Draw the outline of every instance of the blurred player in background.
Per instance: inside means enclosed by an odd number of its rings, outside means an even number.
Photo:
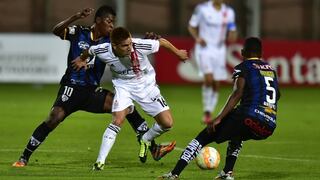
[[[189,32],[196,42],[195,49],[195,58],[197,62],[200,74],[204,76],[204,79],[202,89],[202,95],[204,111],[203,122],[205,123],[209,123],[211,119],[211,115],[214,110],[218,100],[218,94],[220,81],[227,79],[226,60],[226,39],[230,42],[234,42],[237,38],[235,19],[235,13],[233,9],[223,3],[223,0],[212,0],[199,4],[196,8],[189,22],[189,26],[188,28]]]
[[[280,97],[280,93],[278,87],[278,82],[276,73],[269,64],[261,59],[262,55],[262,45],[260,39],[252,37],[246,40],[241,53],[243,57],[244,61],[235,67],[233,75],[234,85],[233,90],[221,112],[218,115],[205,129],[200,132],[196,138],[191,141],[183,152],[178,162],[172,171],[158,178],[159,179],[177,179],[180,174],[190,161],[194,159],[203,147],[212,142],[220,143],[228,141],[227,155],[224,168],[215,179],[223,179],[234,180],[233,171],[236,160],[242,147],[242,142],[250,139],[259,140],[265,139],[271,135],[276,127],[277,103]],[[240,106],[235,107],[240,100]]]
[[[116,13],[110,6],[101,6],[97,11],[94,18],[94,24],[90,27],[86,27],[78,25],[70,26],[70,24],[79,19],[85,18],[93,12],[93,9],[87,8],[79,12],[56,25],[53,29],[54,34],[64,40],[68,40],[70,43],[70,47],[68,57],[68,63],[66,71],[60,82],[60,88],[55,102],[47,119],[35,129],[23,153],[18,161],[13,164],[14,167],[22,167],[26,166],[32,153],[34,152],[45,139],[51,131],[55,129],[64,119],[74,112],[81,110],[94,113],[111,113],[111,108],[114,94],[108,90],[99,87],[101,78],[105,69],[106,64],[98,60],[88,59],[90,68],[86,70],[75,71],[71,65],[71,61],[81,54],[83,50],[88,48],[93,45],[109,42],[109,33],[113,30]],[[135,131],[140,136],[148,130],[147,122],[140,116],[138,112],[134,109],[132,113],[126,116],[130,124]],[[174,146],[157,146],[153,140],[151,148],[150,149],[155,160],[159,160],[168,152],[172,150]],[[103,169],[103,165],[94,165],[94,170],[99,170]]]
[[[154,139],[170,129],[173,125],[173,119],[169,107],[160,92],[160,90],[156,83],[155,76],[155,71],[148,59],[147,55],[158,52],[159,47],[164,47],[176,55],[182,60],[186,60],[188,58],[186,50],[180,50],[175,47],[168,41],[162,38],[156,40],[132,38],[130,33],[126,28],[118,27],[113,30],[110,38],[112,43],[106,43],[95,46],[91,46],[88,51],[85,51],[81,56],[74,60],[74,66],[77,70],[83,67],[87,67],[85,60],[90,56],[95,56],[100,59],[109,66],[112,73],[112,82],[115,89],[115,95],[112,107],[112,112],[113,118],[112,122],[108,127],[104,135],[99,154],[97,159],[97,163],[104,163],[106,158],[112,147],[124,121],[125,116],[131,113],[134,108],[133,100],[139,104],[144,111],[155,119],[156,123],[140,138],[140,148],[139,157],[142,162],[145,162],[147,157],[147,150]]]

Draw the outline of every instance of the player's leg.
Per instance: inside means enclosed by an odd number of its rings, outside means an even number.
[[[93,170],[102,170],[104,166],[105,162],[106,159],[116,139],[117,134],[120,132],[121,128],[121,126],[123,123],[126,115],[132,111],[130,107],[121,111],[113,112],[112,114],[113,118],[112,123],[109,124],[104,133],[102,139],[102,141],[99,152],[96,162],[93,167]]]
[[[227,152],[226,156],[225,165],[222,171],[217,175],[215,179],[233,179],[233,169],[236,162],[238,156],[242,147],[242,141],[238,140],[232,140],[228,142]]]
[[[63,87],[60,87],[56,101],[49,114],[49,115],[46,120],[39,125],[34,131],[25,148],[19,160],[12,165],[16,167],[21,167],[26,166],[32,154],[40,145],[46,138],[50,132],[54,130],[66,117],[68,115],[72,112],[75,111],[74,108],[73,103],[71,103],[75,93],[72,87],[68,87],[67,86]]]
[[[147,149],[150,145],[152,140],[159,136],[166,131],[167,131],[172,127],[173,123],[172,115],[171,114],[169,110],[169,107],[164,99],[161,95],[158,86],[154,86],[152,87],[147,87],[149,88],[153,88],[147,96],[141,99],[138,98],[134,100],[141,106],[141,107],[146,113],[153,117],[154,117],[157,122],[142,136],[140,143],[140,148],[139,157],[141,162],[145,162],[147,157]],[[171,145],[163,151],[165,151],[164,155],[172,150],[173,150],[174,146],[175,146],[175,142],[169,144]],[[159,156],[159,158],[153,158],[155,159],[159,159],[164,156]],[[155,155],[157,154],[152,154]]]
[[[213,109],[213,104],[214,104],[213,100],[214,95],[213,88],[213,79],[214,81],[212,63],[211,61],[213,61],[212,52],[202,51],[202,52],[199,56],[198,54],[199,62],[199,70],[204,76],[202,87],[202,96],[203,110],[204,112],[202,122],[206,124],[210,122],[211,120],[211,116]]]
[[[215,109],[219,98],[220,82],[226,80],[227,78],[226,61],[225,59],[226,55],[226,51],[225,47],[220,47],[222,48],[214,48],[212,49],[213,51],[210,61],[210,65],[212,70],[212,88],[211,101],[209,106],[212,111],[212,113]]]
[[[64,114],[65,114],[62,108],[60,107],[53,107],[50,113],[48,118],[37,127],[34,131],[18,161],[13,164],[13,166],[17,167],[21,167],[26,166],[32,154],[40,145],[45,139],[48,135],[64,118]]]
[[[130,93],[126,90],[122,88],[119,88],[115,87],[116,92],[113,98],[112,111],[112,123],[109,124],[104,133],[102,137],[102,141],[100,146],[100,150],[96,162],[93,167],[93,170],[102,170],[106,159],[116,139],[117,134],[121,131],[121,126],[127,114],[132,112],[134,105],[131,99],[131,97]]]
[[[204,128],[194,139],[193,138],[182,153],[179,160],[178,161],[172,171],[169,172],[169,173],[159,177],[158,179],[165,179],[168,177],[166,176],[178,177],[180,174],[184,169],[197,155],[204,146],[214,141],[214,140],[212,137],[214,136],[212,130],[211,132],[206,128]]]
[[[84,110],[85,110],[89,112],[99,113],[103,113],[108,112],[106,113],[111,113],[113,99],[114,97],[114,93],[106,89],[100,87],[96,89],[95,88],[95,92],[91,92],[90,98],[89,96],[87,106]],[[143,134],[149,130],[147,123],[144,118],[140,115],[138,111],[134,108],[133,112],[127,115],[126,118],[135,132],[136,132],[138,140],[138,143]],[[156,141],[152,141],[150,149],[151,152],[159,146],[154,142]]]
[[[214,99],[213,82],[213,75],[212,73],[208,73],[204,75],[204,81],[202,87],[202,99],[204,111],[203,120],[202,118],[203,123],[208,124],[212,120],[211,116],[213,109]]]
[[[149,131],[148,131],[142,136],[141,141],[141,145],[140,150],[139,157],[142,162],[145,162],[147,157],[147,153],[144,149],[151,144],[148,142],[151,142],[162,134],[170,130],[173,125],[173,119],[170,110],[166,110],[159,113],[159,114],[154,117],[156,121],[156,123],[151,127]],[[156,147],[152,153],[153,159],[157,161],[159,160],[174,149],[176,142],[174,141],[166,145],[160,145]]]

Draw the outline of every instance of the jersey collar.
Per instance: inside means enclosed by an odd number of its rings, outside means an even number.
[[[250,58],[245,59],[247,60],[259,60],[261,59],[257,57],[254,57]]]

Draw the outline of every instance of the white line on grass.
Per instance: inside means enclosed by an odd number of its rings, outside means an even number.
[[[253,155],[239,155],[242,157],[254,158],[259,159],[264,159],[279,160],[290,161],[305,162],[313,162],[316,160],[304,159],[288,158],[269,156]],[[184,151],[184,149],[176,146],[174,150],[179,151]]]
[[[306,159],[288,158],[280,157],[270,156],[252,155],[239,155],[242,157],[252,158],[261,159],[282,160],[287,161],[308,162],[314,162],[315,160]],[[38,150],[38,152],[48,152],[65,153],[84,153],[92,150],[89,147],[88,150],[45,150],[47,149],[42,150]],[[22,151],[22,149],[0,149],[0,152],[18,152]],[[184,148],[181,148],[176,146],[174,150],[176,151],[180,151],[180,152],[184,151]],[[167,143],[163,143],[161,144],[165,144]]]

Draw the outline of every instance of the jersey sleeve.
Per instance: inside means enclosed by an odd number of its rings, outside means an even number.
[[[234,67],[234,69],[232,77],[233,81],[234,80],[240,77],[241,77],[245,78],[247,73],[243,63],[240,64]]]
[[[159,51],[160,45],[160,44],[158,40],[146,39],[139,39],[135,38],[133,39],[134,47],[135,49],[145,55],[148,55]]]
[[[228,12],[229,16],[228,20],[227,29],[230,31],[235,31],[236,29],[235,17],[235,13],[233,9],[231,8],[229,8],[229,14]]]
[[[199,5],[195,8],[195,9],[189,21],[189,25],[193,27],[198,27],[200,22],[201,16],[201,9]]]
[[[75,25],[74,26],[70,26],[66,28],[65,28],[64,32],[63,37],[60,37],[64,40],[68,40],[71,41],[75,39],[78,36],[80,27]]]
[[[104,43],[100,44],[91,46],[90,47],[88,50],[88,54],[89,52],[90,59],[94,57],[98,57],[99,60],[103,62],[107,62],[106,61],[111,59],[112,54],[110,49],[111,47],[110,43]]]

